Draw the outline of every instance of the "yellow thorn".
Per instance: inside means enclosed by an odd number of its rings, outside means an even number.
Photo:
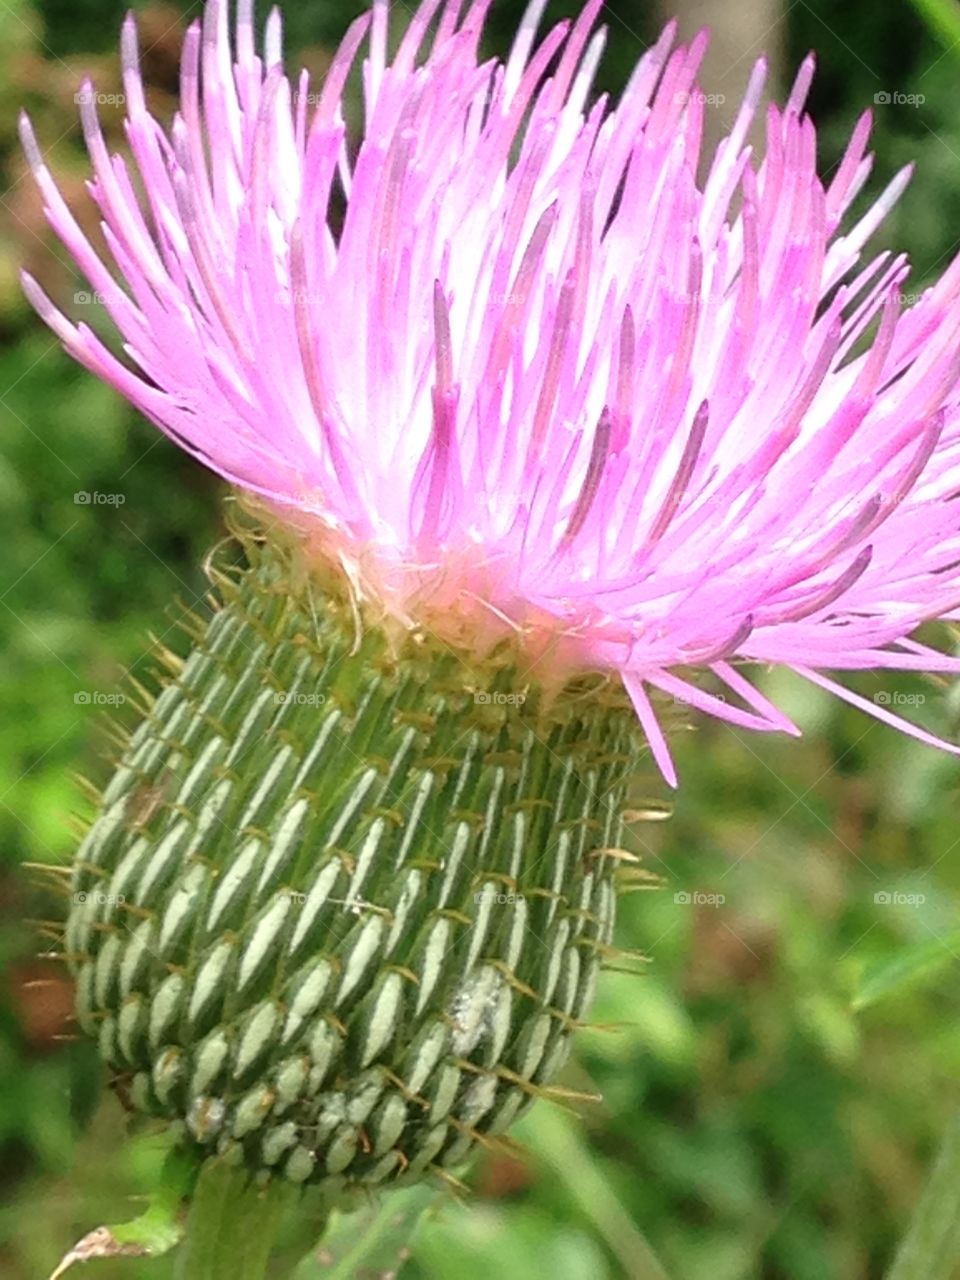
[[[570,1089],[557,1085],[540,1086],[541,1095],[555,1101],[561,1099],[565,1101],[596,1104],[603,1101],[602,1094],[596,1093],[589,1093]]]
[[[583,861],[586,862],[592,859],[607,857],[619,861],[639,864],[642,860],[639,856],[626,850],[614,847],[599,847],[583,855]]]
[[[522,812],[534,809],[545,809],[552,812],[554,806],[552,802],[542,798],[536,797],[533,797],[522,800],[513,802],[504,806],[504,814],[508,815],[518,812]]]
[[[420,979],[416,973],[409,968],[404,966],[391,964],[386,966],[387,970],[398,973],[401,976],[413,983],[418,987],[421,985]]]
[[[59,864],[25,861],[20,864],[24,869],[37,871],[54,876],[71,878],[73,873],[73,867],[66,864]]]
[[[102,800],[102,788],[98,787],[89,779],[84,775],[74,771],[70,771],[68,776],[73,783],[98,807]]]
[[[152,910],[148,909],[136,904],[125,901],[117,904],[120,909],[136,916],[141,919],[153,919],[156,913]]]
[[[504,1145],[498,1135],[488,1135],[465,1123],[452,1116],[447,1116],[447,1122],[459,1132],[467,1135],[480,1146],[496,1153],[502,1153]]]
[[[639,822],[647,822],[664,821],[672,816],[673,811],[670,806],[657,804],[657,802],[652,802],[640,808],[633,808],[625,810],[621,813],[621,820],[628,825]]]
[[[457,1178],[439,1165],[434,1164],[430,1164],[427,1169],[443,1180],[449,1187],[456,1196],[466,1198],[470,1193],[470,1188],[461,1180]]]
[[[438,917],[445,918],[464,925],[469,926],[473,924],[472,918],[454,908],[443,908],[434,913]]]
[[[604,963],[600,966],[604,973],[617,973],[633,977],[643,977],[643,971],[638,969],[632,969],[625,966]]]
[[[493,968],[497,969],[504,977],[511,987],[539,1003],[539,994],[531,987],[518,978],[502,959],[489,959],[485,962]]]

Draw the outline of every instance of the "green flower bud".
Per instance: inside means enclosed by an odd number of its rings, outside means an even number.
[[[349,600],[331,590],[320,608],[308,577],[271,544],[251,544],[245,569],[220,579],[221,607],[130,740],[77,857],[66,950],[76,976],[78,1015],[133,1108],[176,1122],[186,1143],[297,1182],[376,1183],[461,1164],[477,1142],[503,1132],[558,1075],[610,947],[627,778],[641,746],[634,715],[617,685],[601,676],[575,679],[547,695],[526,677],[516,646],[506,644],[477,660],[423,635],[359,624]]]

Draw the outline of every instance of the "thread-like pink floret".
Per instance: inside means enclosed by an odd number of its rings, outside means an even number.
[[[184,40],[180,113],[166,133],[145,106],[132,16],[122,31],[130,161],[108,154],[92,104],[82,114],[110,262],[101,260],[60,195],[25,119],[22,136],[53,227],[97,292],[125,342],[122,359],[82,323],[73,323],[27,278],[27,295],[73,355],[208,466],[280,507],[317,517],[396,609],[415,615],[431,573],[448,593],[476,596],[491,616],[557,627],[584,663],[620,670],[667,778],[674,770],[647,691],[655,687],[742,727],[794,731],[789,721],[746,680],[734,660],[784,664],[926,742],[936,739],[827,679],[828,669],[892,668],[956,672],[960,662],[908,640],[924,620],[957,617],[960,597],[960,262],[910,307],[904,307],[905,260],[861,253],[910,176],[901,172],[860,221],[844,227],[845,214],[869,175],[869,116],[863,116],[828,187],[816,176],[815,129],[802,109],[814,66],[805,61],[785,109],[768,108],[763,161],[744,142],[761,99],[765,66],[757,64],[735,124],[699,180],[704,101],[695,80],[706,39],[676,49],[672,25],[640,61],[617,105],[590,95],[603,44],[598,0],[536,42],[543,2],[531,4],[506,63],[478,60],[487,0],[422,4],[389,60],[386,3],[350,27],[319,91],[282,73],[279,17],[271,17],[262,54],[256,53],[251,0],[241,0],[232,37],[226,0],[211,0]],[[343,116],[345,88],[363,47],[363,136],[352,147]],[[708,666],[732,697],[710,696],[677,671]]]

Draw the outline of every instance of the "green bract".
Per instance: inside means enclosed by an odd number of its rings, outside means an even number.
[[[318,596],[287,552],[249,541],[245,568],[219,578],[222,605],[130,741],[77,858],[66,950],[77,978],[78,1014],[133,1108],[177,1121],[187,1142],[298,1181],[376,1182],[460,1164],[478,1139],[502,1132],[557,1075],[610,947],[627,775],[640,747],[634,715],[615,685],[599,677],[575,681],[548,698],[525,680],[515,649],[469,661],[427,637],[359,625],[348,599]]]

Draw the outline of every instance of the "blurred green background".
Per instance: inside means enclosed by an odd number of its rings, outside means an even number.
[[[881,1276],[915,1200],[943,1124],[960,1094],[960,845],[958,765],[779,673],[767,682],[805,731],[803,743],[762,741],[718,724],[702,725],[678,745],[682,782],[672,821],[641,830],[647,866],[662,876],[662,888],[624,900],[619,940],[649,957],[638,974],[609,973],[565,1084],[603,1098],[567,1111],[543,1104],[516,1130],[517,1153],[483,1157],[473,1173],[474,1197],[450,1204],[419,1232],[403,1280],[464,1277],[645,1280],[641,1232],[676,1280],[865,1280]],[[219,485],[65,356],[24,305],[15,273],[25,262],[60,301],[86,287],[45,231],[38,199],[15,144],[16,110],[27,105],[63,190],[82,202],[85,165],[73,96],[86,71],[104,94],[119,91],[116,37],[124,0],[1,0],[0,11],[0,624],[0,1192],[0,1277],[43,1280],[73,1241],[98,1223],[131,1217],[156,1178],[163,1144],[149,1131],[128,1142],[120,1103],[105,1094],[94,1052],[71,1038],[69,985],[62,966],[42,954],[56,942],[37,921],[57,921],[64,908],[23,863],[63,863],[75,844],[70,817],[86,803],[74,772],[104,781],[110,752],[96,706],[76,694],[130,692],[123,673],[149,679],[148,633],[182,649],[176,601],[203,606],[202,555],[220,533]],[[956,9],[928,1],[914,10],[906,0],[797,0],[744,56],[743,72],[765,43],[775,43],[786,68],[816,47],[820,69],[811,100],[828,175],[859,112],[880,94],[923,96],[923,101],[877,104],[875,194],[904,162],[916,162],[916,178],[879,241],[910,250],[918,287],[945,265],[960,236],[960,127]],[[138,4],[151,99],[162,116],[174,110],[178,43],[198,5]],[[316,72],[359,5],[307,0],[286,6],[289,42]],[[603,85],[616,89],[659,22],[652,5],[618,0],[606,12],[612,36]],[[928,681],[862,677],[862,693],[925,698],[916,714],[939,732],[957,733],[960,703],[952,690]],[[168,1262],[91,1264],[87,1275],[163,1280]],[[497,0],[488,43],[502,50],[522,10],[515,0]],[[122,493],[123,505],[82,504],[76,493]],[[114,143],[122,144],[120,108],[102,112]],[[698,14],[723,25],[728,6],[699,2]]]

